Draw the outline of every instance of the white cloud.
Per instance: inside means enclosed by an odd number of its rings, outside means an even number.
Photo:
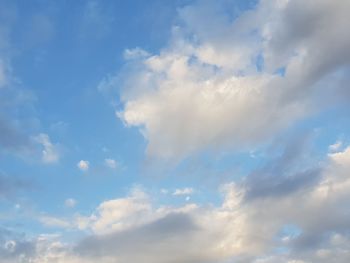
[[[183,195],[190,195],[194,193],[194,189],[192,188],[184,188],[180,189],[175,189],[175,191],[173,193],[174,196]]]
[[[172,42],[158,54],[140,57],[129,62],[118,76],[110,79],[110,85],[122,84],[123,90],[121,97],[125,105],[123,110],[117,113],[127,126],[137,126],[148,141],[147,153],[152,156],[177,160],[205,149],[233,148],[243,150],[266,141],[276,134],[293,125],[296,121],[324,108],[325,104],[329,103],[327,99],[320,99],[326,88],[331,92],[340,89],[336,75],[332,84],[327,86],[323,80],[350,63],[348,48],[350,40],[346,31],[350,24],[345,11],[349,8],[349,3],[340,0],[332,1],[321,0],[317,4],[312,1],[280,1],[269,0],[260,2],[255,10],[245,12],[234,20],[220,2],[200,2],[180,10],[181,27],[175,27]],[[259,56],[264,60],[260,71],[256,69]],[[285,75],[275,73],[281,68],[285,69]],[[108,86],[108,82],[104,81],[104,86]]]
[[[108,158],[104,160],[106,166],[112,169],[116,169],[118,165],[117,161],[113,159]]]
[[[112,232],[118,230],[124,230],[131,226],[135,226],[142,222],[147,221],[147,218],[153,217],[151,214],[151,207],[148,199],[148,195],[138,188],[134,188],[128,197],[110,200],[104,202],[99,205],[96,210],[93,214],[87,217],[79,216],[78,219],[81,228],[85,228],[92,229],[96,233],[107,233]]]
[[[329,146],[329,151],[332,152],[336,152],[343,146],[343,142],[341,141],[336,141],[335,143]]]
[[[350,147],[343,151],[330,156],[326,164],[317,170],[320,176],[309,185],[300,184],[298,188],[294,188],[273,194],[269,192],[261,193],[258,186],[251,188],[249,184],[256,184],[245,179],[241,182],[227,184],[222,186],[223,202],[217,205],[202,205],[190,204],[178,207],[172,206],[157,206],[147,194],[139,188],[134,188],[128,196],[102,202],[90,216],[80,216],[68,221],[44,216],[41,220],[48,225],[89,229],[95,234],[74,245],[75,251],[65,248],[63,254],[57,254],[58,262],[69,262],[68,259],[74,259],[78,262],[98,261],[103,263],[116,262],[138,262],[141,258],[148,262],[162,263],[201,262],[251,262],[258,263],[297,262],[346,263],[350,253],[350,239],[346,233],[349,227],[350,217],[344,210],[350,197]],[[298,231],[284,232],[285,227],[293,225]],[[286,176],[279,174],[285,182],[292,183],[290,175]],[[302,171],[293,171],[307,178],[311,175]],[[270,181],[272,192],[275,186],[276,181]],[[283,185],[279,181],[275,190],[285,189],[278,186]],[[277,249],[283,249],[282,253],[272,253]],[[285,163],[281,169],[288,169],[289,164]],[[258,192],[252,195],[260,198],[251,198],[252,190]],[[282,160],[277,160],[273,166],[279,165]],[[173,254],[179,255],[174,262]],[[69,226],[66,222],[72,222]]]
[[[215,1],[198,2],[179,11],[185,28],[175,28],[173,42],[158,55],[132,57],[131,71],[121,77],[126,89],[122,96],[126,107],[117,115],[129,126],[139,126],[149,143],[147,152],[151,155],[167,158],[181,158],[206,148],[235,147],[239,148],[264,141],[314,110],[323,87],[319,84],[325,77],[349,63],[348,1],[262,0],[256,10],[248,12],[238,18],[226,16],[230,10],[222,12]],[[21,243],[32,249],[25,250],[15,238],[2,238],[9,231],[0,231],[0,247],[13,239],[15,245],[7,245],[12,254],[0,249],[0,257],[17,257],[12,261],[77,263],[84,262],[118,263],[131,262],[176,263],[246,262],[275,263],[279,262],[298,263],[314,262],[325,263],[348,263],[350,256],[350,215],[348,207],[350,196],[350,147],[342,150],[335,146],[336,152],[330,154],[325,162],[307,170],[296,156],[300,156],[297,150],[288,151],[272,164],[255,171],[240,181],[223,185],[221,189],[223,200],[218,204],[157,205],[153,198],[137,187],[126,196],[104,201],[89,215],[75,215],[69,220],[42,215],[39,219],[44,225],[88,231],[89,236],[78,243],[64,244],[57,239],[41,236],[36,240]],[[257,53],[264,55],[263,72],[254,70]],[[83,171],[89,170],[89,162],[82,160],[76,165]],[[193,193],[192,188],[176,189],[174,195]],[[286,67],[285,77],[272,72],[280,67]],[[285,231],[291,224],[298,231]]]
[[[40,134],[34,138],[36,142],[42,145],[43,146],[42,155],[42,161],[45,163],[54,163],[58,162],[60,157],[59,153],[58,146],[53,144],[47,134],[42,133]]]
[[[141,58],[148,57],[150,54],[144,50],[140,48],[136,48],[134,49],[126,49],[124,52],[124,58],[127,60],[137,59]]]
[[[89,165],[90,165],[89,161],[84,160],[80,160],[77,164],[77,166],[80,170],[84,171],[88,171],[89,169]]]
[[[340,165],[342,165],[346,167],[346,168],[350,168],[350,147],[348,147],[342,151],[330,154],[331,159],[336,163]]]

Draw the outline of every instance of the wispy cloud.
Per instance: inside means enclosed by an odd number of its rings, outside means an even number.
[[[69,199],[66,199],[64,203],[66,207],[72,208],[76,206],[77,204],[77,200],[76,200],[72,198],[67,198]]]
[[[106,158],[105,161],[104,160],[106,166],[112,169],[116,169],[118,166],[118,164],[116,160],[110,158]]]
[[[173,193],[174,196],[183,195],[190,195],[194,193],[194,189],[192,188],[183,188],[181,189],[176,189]]]

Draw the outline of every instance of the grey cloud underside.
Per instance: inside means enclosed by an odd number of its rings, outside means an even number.
[[[326,165],[316,166],[317,173],[305,172],[303,158],[309,155],[304,139],[300,138],[288,145],[281,155],[270,162],[264,169],[277,174],[267,180],[244,182],[226,186],[223,204],[215,206],[204,206],[177,212],[173,207],[168,212],[150,221],[127,225],[127,229],[112,230],[104,234],[94,234],[71,246],[59,246],[54,242],[46,244],[41,250],[36,249],[34,256],[30,250],[24,254],[29,262],[39,263],[43,262],[76,263],[87,262],[116,263],[135,262],[158,263],[217,263],[230,262],[245,263],[292,262],[297,259],[301,262],[340,263],[348,262],[350,255],[350,210],[348,205],[350,184],[348,172],[350,167],[350,148],[331,156]],[[99,208],[99,213],[94,215],[95,224],[109,220],[116,214],[115,224],[134,221],[134,217],[147,218],[150,212],[156,214],[156,210],[142,209],[128,215],[127,210],[122,210],[120,204],[125,204],[132,210],[133,206],[140,207],[148,207],[149,199],[129,197],[118,199]],[[299,229],[298,233],[283,234],[284,226],[292,225]],[[34,243],[36,248],[40,247],[40,242],[23,240],[24,244]],[[278,248],[284,249],[286,253],[273,253]],[[290,173],[296,179],[292,180],[285,176]],[[121,211],[126,212],[121,221]],[[13,254],[13,259],[18,259],[17,254]],[[109,226],[114,224],[108,221]]]
[[[110,263],[139,262],[199,263],[204,262],[212,263],[233,262],[241,263],[250,262],[258,263],[265,262],[292,262],[296,260],[303,262],[348,262],[350,253],[350,211],[347,204],[350,179],[346,173],[350,166],[350,149],[332,157],[329,161],[321,166],[315,165],[311,168],[305,169],[304,157],[310,155],[305,137],[302,136],[290,142],[279,156],[255,173],[260,173],[261,179],[254,174],[248,175],[255,178],[251,181],[244,179],[242,183],[227,187],[223,205],[215,207],[209,206],[183,212],[170,213],[150,222],[107,234],[93,235],[84,239],[75,246],[72,252],[79,262],[97,261]],[[301,231],[284,237],[282,231],[287,225],[293,225]],[[282,247],[287,252],[280,254],[270,252]]]
[[[254,199],[265,198],[270,198],[282,196],[293,193],[299,190],[304,190],[316,184],[319,180],[321,176],[320,173],[320,169],[316,169],[312,170],[309,170],[294,174],[286,176],[282,174],[268,174],[256,173],[248,179],[255,182],[251,182],[247,185],[246,200]]]
[[[296,0],[288,3],[285,9],[273,23],[272,36],[268,43],[266,51],[267,60],[267,67],[271,66],[270,63],[276,67],[285,67],[288,63],[288,58],[298,53],[307,52],[302,65],[301,63],[299,72],[288,72],[288,66],[286,76],[290,75],[292,77],[289,81],[293,87],[291,92],[287,93],[288,97],[299,96],[309,96],[308,91],[319,93],[325,92],[323,81],[332,74],[338,71],[342,71],[349,72],[350,60],[350,54],[349,50],[350,40],[350,35],[345,33],[349,25],[346,14],[350,7],[349,1],[335,1],[331,2],[326,0],[318,1],[304,1]],[[342,77],[333,78],[333,84],[327,88],[334,93],[339,93],[338,100],[342,98],[344,94],[348,93],[349,86],[344,87]],[[321,101],[317,101],[319,110],[323,110],[328,98],[324,96]]]
[[[346,16],[347,11],[350,7],[349,1],[332,1],[322,0],[317,2],[311,1],[294,0],[289,2],[277,21],[274,33],[275,34],[269,42],[270,48],[275,55],[284,57],[286,53],[291,54],[297,48],[302,48],[306,47],[310,53],[309,66],[314,65],[311,72],[318,73],[318,77],[344,65],[348,65],[350,60],[350,55],[348,51],[348,47],[350,42],[350,36],[345,33],[349,25]],[[312,74],[309,75],[317,77]]]
[[[75,248],[75,252],[85,258],[113,258],[119,262],[141,262],[188,263],[210,262],[201,252],[201,244],[194,244],[193,238],[200,230],[193,220],[190,215],[181,213],[174,213],[166,216],[154,222],[130,230],[104,235],[96,236],[92,236],[84,240]]]
[[[315,186],[322,178],[322,169],[319,165],[314,165],[309,163],[305,164],[307,158],[304,152],[308,152],[310,136],[307,133],[294,138],[290,138],[281,155],[265,164],[264,166],[252,172],[244,179],[243,186],[245,189],[245,197],[246,201],[263,198],[277,198],[280,196],[286,196],[294,193],[298,191],[304,191]]]
[[[0,257],[3,263],[13,263],[20,262],[21,254],[23,262],[28,262],[29,258],[35,256],[35,242],[27,241],[23,234],[14,232],[14,231],[1,227],[0,228]]]

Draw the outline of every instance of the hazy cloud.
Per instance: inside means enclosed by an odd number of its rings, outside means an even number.
[[[116,160],[110,158],[106,158],[105,161],[105,165],[110,168],[113,169],[117,168],[118,164]]]
[[[42,133],[37,136],[33,139],[38,143],[41,144],[43,148],[42,153],[42,161],[45,163],[55,163],[59,161],[60,156],[58,148],[58,146],[53,144],[47,134]]]
[[[181,195],[190,195],[194,193],[194,189],[192,188],[183,188],[181,189],[176,189],[173,193],[174,196]]]
[[[64,204],[65,204],[66,207],[72,208],[76,206],[77,202],[76,200],[72,198],[67,198],[69,199],[66,199]]]

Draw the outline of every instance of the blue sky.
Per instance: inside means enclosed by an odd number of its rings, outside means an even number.
[[[87,0],[83,1],[14,1],[0,0],[0,261],[5,263],[22,262],[100,262],[104,263],[145,262],[159,263],[290,262],[348,262],[350,258],[349,214],[350,180],[349,111],[350,45],[348,13],[350,6],[347,0],[277,0],[243,1],[238,0],[112,1]]]

